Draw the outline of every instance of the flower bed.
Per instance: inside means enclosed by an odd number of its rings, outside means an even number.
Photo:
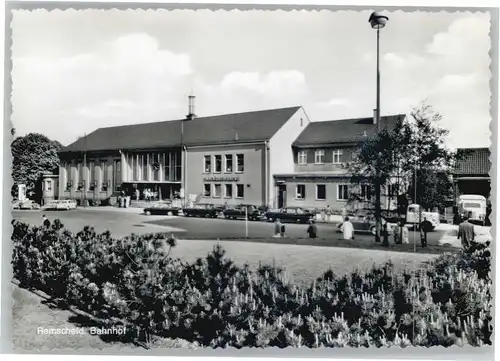
[[[14,277],[25,287],[38,289],[96,316],[116,323],[125,322],[132,338],[149,341],[151,335],[188,340],[209,347],[287,346],[323,347],[473,345],[491,344],[492,321],[491,316],[492,303],[490,269],[491,255],[488,246],[476,246],[472,251],[445,255],[417,270],[395,273],[390,263],[365,273],[353,273],[349,276],[337,277],[329,271],[307,287],[291,284],[282,269],[264,266],[253,272],[247,265],[239,267],[226,257],[220,245],[205,258],[190,264],[170,257],[169,253],[176,241],[167,234],[154,234],[114,239],[109,233],[97,234],[90,226],[75,235],[68,231],[57,220],[49,230],[14,221],[13,241],[14,245],[13,259]]]

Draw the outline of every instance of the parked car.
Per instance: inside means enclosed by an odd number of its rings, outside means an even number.
[[[42,209],[47,210],[66,210],[68,211],[77,208],[77,204],[76,200],[54,200],[49,202],[42,207]]]
[[[179,215],[179,214],[182,208],[174,206],[170,203],[158,203],[160,204],[155,204],[149,207],[144,208],[144,213],[147,215],[162,215],[175,216]]]
[[[36,210],[41,208],[39,204],[31,200],[27,199],[26,200],[20,201],[15,201],[13,204],[13,209],[28,210]]]
[[[200,217],[213,218],[217,218],[222,209],[221,207],[217,207],[212,204],[197,204],[193,206],[185,208],[182,211],[185,217]]]
[[[376,230],[376,226],[375,217],[370,214],[364,215],[360,214],[358,215],[349,217],[349,221],[353,224],[354,231],[358,233],[370,233],[375,236]],[[389,224],[383,216],[381,219],[382,226],[387,223],[388,234],[392,234],[393,230],[390,223]],[[340,227],[342,223],[338,226],[338,231],[340,231]]]
[[[262,208],[252,205],[241,204],[234,207],[226,208],[223,212],[223,214],[226,219],[245,219],[246,216],[248,216],[248,219],[253,221],[260,220],[264,215]]]
[[[314,218],[314,212],[307,211],[300,207],[286,207],[276,210],[271,210],[265,213],[265,217],[268,221],[273,222],[279,219],[283,222],[306,223],[310,220]]]

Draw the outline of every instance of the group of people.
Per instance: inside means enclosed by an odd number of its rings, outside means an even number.
[[[284,225],[279,218],[275,222],[274,233],[273,238],[284,238],[285,236],[285,225]],[[317,226],[314,220],[310,219],[309,222],[308,229],[307,227],[306,234],[307,234],[309,238],[317,238],[318,236]]]

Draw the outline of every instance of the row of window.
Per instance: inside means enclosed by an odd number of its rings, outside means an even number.
[[[337,184],[337,190],[336,199],[340,201],[348,201],[350,194],[350,185],[344,184]],[[327,200],[327,192],[325,184],[316,184],[316,189],[315,200]],[[306,200],[306,184],[297,184],[295,192],[295,198],[299,200]],[[366,185],[361,185],[361,189],[360,196],[364,201],[371,201],[371,190],[370,186]]]
[[[135,181],[179,181],[181,178],[181,152],[169,152],[167,153],[153,153],[131,154],[127,155],[128,175],[128,179]]]
[[[336,149],[332,151],[332,163],[335,164],[339,164],[343,163],[342,158],[343,154],[343,150],[339,149]],[[325,162],[325,150],[321,149],[320,150],[316,150],[314,154],[314,163],[317,164],[324,164]],[[299,151],[297,156],[298,160],[298,164],[302,165],[307,164],[307,151]]]
[[[226,173],[233,173],[234,168],[236,173],[244,173],[244,154],[236,154],[235,157],[231,154],[225,154],[223,155],[204,155],[203,173],[222,173],[223,170],[225,174]]]
[[[208,184],[204,184],[204,197],[219,198],[223,197],[226,198],[244,198],[244,184],[234,184],[230,183],[224,184],[210,184],[206,183]]]
[[[84,167],[84,163],[78,163],[73,168],[71,163],[66,163],[64,167],[66,176],[66,191],[74,190],[83,191],[92,191],[100,187],[102,191],[107,191],[109,187],[113,186],[113,190],[119,190],[121,182],[121,161],[117,160],[113,161],[112,178],[114,182],[108,179],[107,164],[107,160],[98,160],[97,162],[93,161],[89,161]],[[89,175],[88,184],[84,178],[85,170]]]

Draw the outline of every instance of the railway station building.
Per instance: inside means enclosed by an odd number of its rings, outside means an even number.
[[[60,166],[57,199],[75,199],[92,203],[108,202],[113,204],[122,191],[133,198],[138,189],[142,199],[144,189],[148,189],[159,199],[171,199],[177,196],[187,201],[220,204],[248,204],[274,206],[277,199],[273,180],[276,174],[294,172],[294,155],[291,151],[292,143],[309,124],[309,119],[301,106],[197,118],[190,109],[190,115],[185,119],[100,128],[64,148],[60,153]]]

